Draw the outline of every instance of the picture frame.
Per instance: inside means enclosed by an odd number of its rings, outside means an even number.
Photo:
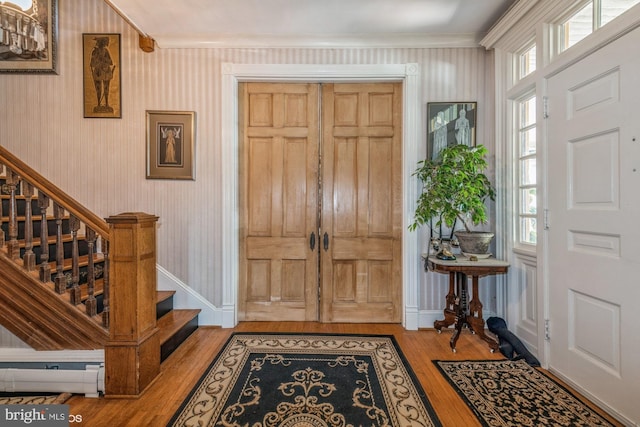
[[[0,73],[28,73],[59,74],[57,69],[58,63],[57,53],[58,37],[58,0],[33,0],[32,4],[27,10],[23,10],[17,3],[7,2],[0,3]]]
[[[154,179],[195,180],[195,111],[154,111],[146,110],[147,148],[147,162],[146,179]]]
[[[83,57],[83,106],[85,118],[121,118],[121,49],[120,34],[114,33],[82,33]]]
[[[437,160],[440,150],[445,147],[463,143],[472,147],[476,145],[477,102],[432,102],[427,104],[427,159],[432,160]]]

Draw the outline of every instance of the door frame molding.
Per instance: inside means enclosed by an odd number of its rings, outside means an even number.
[[[239,218],[238,193],[239,187],[238,164],[239,143],[238,124],[238,83],[254,81],[269,82],[370,82],[399,81],[403,82],[402,187],[403,203],[402,240],[403,308],[402,325],[408,330],[418,330],[418,291],[420,266],[419,233],[408,231],[419,187],[417,178],[412,176],[416,161],[426,149],[421,130],[421,95],[420,68],[418,63],[365,65],[287,64],[248,64],[222,63],[221,68],[222,82],[221,86],[222,94],[221,128],[222,200],[222,270],[223,289],[222,302],[222,327],[233,328],[238,322],[239,248]]]

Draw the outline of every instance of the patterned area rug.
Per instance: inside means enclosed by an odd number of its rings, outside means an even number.
[[[392,336],[255,334],[239,333],[232,336],[171,420],[169,426],[333,427],[344,426],[441,426],[437,416]]]
[[[611,426],[613,425],[588,407],[564,387],[530,366],[525,361],[494,360],[490,361],[433,361],[454,388],[476,415],[484,426]]]
[[[0,405],[19,404],[62,404],[71,397],[71,393],[61,393],[63,394],[43,395],[33,395],[11,396],[0,396]]]

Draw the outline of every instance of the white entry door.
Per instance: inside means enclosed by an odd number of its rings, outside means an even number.
[[[637,53],[640,40],[640,30],[636,30],[548,79],[548,202],[549,212],[548,249],[547,253],[550,327],[549,368],[602,402],[612,410],[636,422],[640,421],[640,331],[637,320],[640,297],[640,228],[638,224],[640,216],[640,86],[637,79],[640,74],[640,57]]]

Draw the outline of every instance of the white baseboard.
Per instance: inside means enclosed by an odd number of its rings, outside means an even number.
[[[417,330],[419,327],[419,317],[420,311],[415,307],[407,308],[406,306],[405,309],[404,323],[403,325],[406,330]]]
[[[216,307],[198,293],[170,273],[158,264],[157,269],[157,290],[168,290],[175,291],[174,300],[174,308],[179,309],[201,309],[198,319],[199,326],[221,326],[223,318],[222,310]]]

